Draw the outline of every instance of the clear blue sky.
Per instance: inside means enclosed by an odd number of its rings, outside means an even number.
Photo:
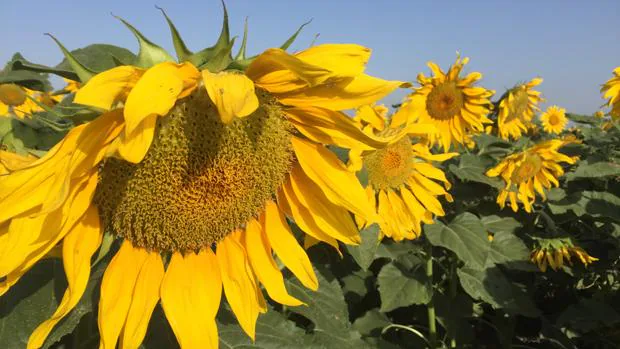
[[[539,87],[550,104],[557,104],[577,113],[593,113],[603,103],[599,91],[600,85],[610,77],[613,69],[620,64],[620,1],[532,1],[528,0],[510,1],[328,1],[316,0],[294,1],[275,1],[227,0],[232,35],[242,35],[244,17],[249,16],[250,33],[248,47],[250,54],[281,44],[302,22],[313,18],[292,49],[302,49],[308,46],[316,33],[321,33],[317,43],[358,43],[374,49],[367,72],[389,79],[414,80],[419,71],[428,72],[426,61],[434,60],[444,67],[454,61],[456,50],[471,58],[467,70],[483,72],[482,86],[496,90],[499,96],[506,88],[539,75],[545,79]],[[0,36],[0,62],[6,62],[15,51],[20,51],[28,60],[53,66],[61,61],[62,55],[45,32],[53,33],[71,50],[93,43],[108,43],[128,48],[135,52],[137,45],[131,33],[119,22],[111,16],[111,12],[126,19],[152,40],[172,52],[172,47],[166,23],[154,4],[163,7],[179,29],[190,49],[197,50],[212,44],[219,33],[221,22],[221,6],[218,0],[182,1],[159,0],[139,1],[126,0],[88,1],[3,1],[0,8],[3,32]],[[397,94],[386,98],[387,104],[399,102],[403,94]]]

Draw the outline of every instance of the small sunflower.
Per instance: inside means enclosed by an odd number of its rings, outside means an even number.
[[[518,85],[507,91],[502,97],[499,102],[499,107],[497,113],[497,123],[499,136],[504,139],[517,139],[525,132],[527,132],[536,111],[540,109],[536,106],[541,101],[540,92],[532,89],[543,81],[541,78],[534,78],[530,82]]]
[[[168,61],[138,66],[118,66],[94,76],[77,91],[74,102],[99,108],[106,112],[89,122],[74,128],[43,157],[0,178],[0,294],[4,292],[60,242],[69,286],[56,312],[31,335],[28,347],[39,348],[52,329],[78,303],[90,274],[90,259],[101,243],[104,230],[110,232],[122,242],[103,275],[98,317],[102,348],[114,348],[120,339],[123,347],[138,347],[143,340],[153,308],[160,302],[181,347],[217,348],[219,342],[215,319],[223,291],[243,330],[254,339],[257,314],[267,311],[260,284],[274,301],[295,307],[303,302],[289,295],[273,253],[307,287],[316,291],[318,284],[311,263],[288,226],[287,219],[294,221],[307,235],[307,242],[323,241],[337,248],[340,242],[356,245],[361,240],[351,213],[373,222],[377,216],[356,176],[324,145],[370,149],[387,144],[387,139],[365,134],[342,111],[377,101],[405,83],[379,79],[363,73],[371,50],[354,44],[324,44],[291,55],[282,49],[269,49],[251,60],[244,68],[201,70],[188,60],[178,63]]]
[[[620,118],[620,67],[616,67],[613,72],[614,76],[607,81],[601,88],[601,93],[604,93],[603,97],[608,100],[606,105],[611,108],[610,114],[615,122],[617,118]]]
[[[565,109],[554,105],[547,108],[547,109],[544,113],[540,115],[540,120],[542,125],[545,132],[550,133],[560,134],[565,127],[568,121],[565,114]]]
[[[4,116],[9,114],[11,108],[20,106],[24,104],[28,98],[26,90],[22,87],[12,83],[10,84],[0,84],[0,115]]]
[[[544,273],[549,265],[555,272],[564,266],[564,259],[571,266],[573,265],[571,260],[573,256],[578,258],[579,261],[586,267],[599,259],[591,256],[582,248],[578,246],[575,246],[570,238],[564,238],[560,239],[536,239],[536,246],[532,251],[530,255],[530,261],[538,266],[541,271]]]
[[[365,168],[368,175],[366,193],[371,202],[375,204],[381,231],[380,238],[386,236],[398,241],[405,239],[414,239],[420,236],[422,223],[433,224],[433,216],[445,216],[444,211],[438,197],[443,196],[452,203],[452,197],[447,191],[451,186],[443,171],[435,166],[433,162],[442,162],[459,154],[457,153],[439,154],[435,155],[430,152],[427,143],[421,142],[413,144],[409,136],[412,131],[410,126],[408,132],[402,132],[403,128],[399,126],[388,126],[379,131],[373,124],[388,125],[386,115],[380,116],[381,122],[368,122],[358,114],[355,118],[361,120],[360,127],[369,132],[375,131],[381,136],[400,134],[392,143],[380,149],[361,151],[355,148],[349,152],[349,168],[356,171]],[[417,131],[423,137],[431,131],[430,127],[418,125]],[[365,226],[367,222],[363,218],[357,217],[359,226]]]
[[[392,120],[395,125],[401,124],[410,118],[421,123],[435,125],[439,131],[430,137],[431,146],[438,143],[442,145],[444,151],[448,151],[451,145],[465,145],[473,148],[472,134],[484,132],[486,124],[493,123],[487,117],[491,105],[489,98],[493,95],[494,91],[474,86],[475,82],[482,78],[482,74],[478,72],[472,72],[463,78],[459,76],[464,66],[468,63],[469,59],[459,57],[445,74],[438,65],[432,62],[427,63],[433,75],[427,78],[422,72],[417,77],[418,83],[422,86],[415,88],[414,92],[407,97],[403,103],[399,117]]]
[[[565,173],[559,162],[574,164],[579,157],[570,157],[558,152],[559,148],[569,143],[577,142],[572,139],[559,140],[555,139],[542,142],[518,153],[507,156],[496,166],[487,171],[486,175],[490,177],[501,176],[505,183],[505,187],[500,192],[497,198],[497,202],[502,209],[505,205],[506,199],[509,198],[512,210],[518,212],[518,202],[522,203],[526,212],[531,212],[533,203],[535,202],[536,192],[545,200],[546,196],[544,190],[559,185],[558,178]]]

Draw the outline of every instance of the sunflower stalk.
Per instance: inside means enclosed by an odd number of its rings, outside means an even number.
[[[457,285],[458,281],[456,268],[458,260],[454,253],[450,253],[450,261],[449,284],[449,293],[451,301],[455,300],[457,293]],[[449,335],[449,348],[457,348],[456,338],[454,328]]]
[[[427,305],[428,325],[428,330],[429,334],[428,339],[430,349],[434,349],[437,348],[437,338],[436,319],[434,299],[433,282],[433,269],[432,246],[429,242],[426,245],[426,273],[427,281],[429,285],[429,289],[431,293],[430,300]]]

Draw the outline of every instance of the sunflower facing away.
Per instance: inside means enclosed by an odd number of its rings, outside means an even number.
[[[403,103],[400,114],[405,118],[412,118],[422,123],[434,124],[439,131],[430,137],[431,146],[437,143],[441,144],[444,151],[448,151],[451,145],[463,144],[469,147],[474,145],[470,135],[484,131],[484,124],[493,123],[487,117],[491,105],[489,99],[494,93],[494,91],[473,85],[482,78],[482,74],[478,72],[473,72],[462,78],[459,75],[469,59],[459,57],[445,74],[438,65],[432,62],[427,63],[434,76],[426,77],[422,72],[417,76],[418,83],[422,86],[415,88],[414,92],[407,97]],[[404,120],[394,119],[395,124],[400,124]]]
[[[522,203],[525,210],[531,212],[533,203],[535,202],[536,192],[545,200],[546,196],[544,190],[559,185],[558,178],[565,173],[559,162],[574,164],[579,157],[570,157],[558,152],[559,148],[569,143],[576,142],[570,139],[561,140],[555,139],[539,143],[521,152],[507,156],[496,166],[487,171],[486,175],[490,177],[501,176],[505,183],[505,187],[500,192],[497,198],[497,202],[502,209],[505,205],[506,199],[509,198],[512,211],[518,211],[518,202]]]
[[[458,153],[438,154],[431,154],[426,141],[413,144],[409,136],[411,132],[402,133],[402,127],[391,124],[380,129],[374,125],[388,125],[386,114],[378,115],[382,122],[377,122],[375,118],[368,120],[362,108],[355,118],[366,132],[377,132],[378,136],[399,135],[394,142],[382,148],[366,150],[354,149],[349,152],[349,168],[355,171],[365,168],[368,175],[366,190],[369,199],[374,205],[379,216],[380,238],[387,236],[397,241],[405,239],[415,239],[421,235],[421,223],[432,224],[434,215],[439,216],[446,215],[438,196],[443,196],[451,203],[452,197],[447,191],[451,186],[443,171],[435,166],[432,162],[441,162],[458,155]],[[431,132],[424,132],[426,127],[422,126],[417,129],[421,133],[418,138],[426,139]],[[363,226],[369,223],[358,216],[358,224]]]
[[[549,133],[560,134],[565,127],[568,121],[565,114],[565,109],[554,105],[547,108],[547,109],[544,113],[540,115],[540,120],[542,125],[545,132]]]
[[[525,132],[527,132],[535,113],[538,109],[537,104],[543,100],[540,96],[540,92],[532,89],[543,81],[541,78],[536,78],[527,83],[518,85],[507,91],[502,97],[499,102],[499,106],[497,110],[497,123],[499,136],[504,139],[512,138],[517,139]]]
[[[106,111],[93,120],[74,128],[43,157],[0,177],[0,277],[6,277],[0,286],[2,294],[54,247],[62,243],[63,261],[69,285],[56,312],[31,335],[28,347],[41,347],[50,331],[78,303],[90,275],[90,260],[102,241],[104,230],[122,241],[103,276],[98,314],[101,348],[137,348],[143,340],[153,308],[160,303],[182,348],[218,348],[218,335],[215,320],[223,291],[243,330],[254,339],[257,315],[267,310],[260,283],[272,300],[292,307],[303,303],[287,293],[281,272],[272,253],[309,289],[318,289],[317,280],[307,255],[290,230],[286,219],[292,219],[307,235],[306,242],[323,241],[337,248],[339,242],[356,245],[361,240],[351,213],[373,222],[376,214],[356,176],[323,144],[369,149],[389,143],[385,138],[364,134],[341,110],[356,108],[382,98],[404,83],[379,79],[363,74],[371,50],[354,44],[324,44],[291,55],[281,49],[269,49],[251,59],[230,60],[235,69],[226,70],[207,60],[208,69],[192,63],[194,55],[178,64],[167,59],[149,64],[124,65],[96,74],[78,90],[74,102]],[[154,57],[141,51],[137,57]],[[226,25],[221,37],[229,37]],[[232,42],[224,40],[229,53]]]
[[[536,247],[530,252],[530,261],[538,266],[541,271],[544,273],[549,265],[554,271],[561,269],[564,264],[564,259],[571,266],[573,265],[571,260],[573,256],[578,258],[579,261],[586,267],[590,264],[600,259],[590,256],[584,249],[578,246],[575,246],[570,238],[552,239],[544,239],[536,238]]]
[[[10,110],[17,118],[22,119],[26,117],[30,117],[33,113],[45,111],[38,103],[51,107],[61,101],[64,96],[62,95],[53,95],[48,92],[41,92],[32,90],[13,84],[0,84],[0,116],[5,115],[9,115]]]

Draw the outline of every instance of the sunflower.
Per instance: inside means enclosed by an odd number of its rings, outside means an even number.
[[[401,108],[402,112],[400,117],[393,120],[396,125],[404,123],[406,119],[411,118],[415,121],[436,125],[438,133],[431,136],[431,145],[438,143],[442,145],[444,151],[448,151],[451,145],[463,144],[469,147],[474,145],[470,135],[484,131],[484,124],[493,123],[487,117],[491,105],[489,99],[494,93],[494,91],[474,86],[475,82],[482,78],[482,74],[478,72],[473,72],[462,78],[458,76],[470,59],[458,57],[454,65],[450,67],[447,73],[443,72],[437,64],[429,61],[428,65],[434,75],[428,78],[421,72],[416,79],[420,85],[413,93],[406,97]]]
[[[620,67],[616,67],[613,72],[614,76],[610,79],[603,85],[601,89],[601,93],[604,93],[603,97],[608,100],[606,105],[611,108],[610,114],[615,122],[617,118],[620,118]]]
[[[574,164],[579,157],[570,157],[558,152],[559,148],[567,144],[577,142],[573,139],[555,139],[542,142],[518,153],[507,156],[496,166],[487,171],[486,175],[490,177],[501,176],[505,183],[505,187],[500,192],[497,198],[497,202],[501,208],[504,208],[506,199],[509,198],[512,210],[518,212],[518,202],[522,203],[526,212],[531,212],[533,203],[535,202],[536,192],[545,200],[546,196],[544,190],[559,185],[558,178],[565,173],[559,162]]]
[[[234,69],[200,69],[188,60],[155,62],[149,65],[115,67],[91,77],[76,93],[75,102],[106,111],[92,121],[75,127],[41,159],[0,178],[0,277],[5,277],[0,287],[5,291],[56,245],[62,242],[63,260],[69,285],[56,312],[30,336],[29,347],[40,347],[51,330],[78,303],[90,274],[90,259],[101,243],[104,230],[112,233],[120,242],[120,247],[107,267],[101,285],[98,320],[102,348],[114,348],[119,339],[123,347],[138,347],[143,340],[153,308],[160,303],[181,347],[217,348],[218,336],[215,320],[223,291],[243,330],[254,339],[257,315],[267,310],[260,284],[272,300],[293,307],[304,303],[288,294],[273,253],[307,287],[315,291],[318,286],[311,262],[286,223],[290,218],[307,234],[306,243],[325,242],[337,248],[339,243],[356,244],[361,240],[351,213],[373,222],[377,216],[356,176],[324,145],[331,144],[350,149],[379,147],[388,144],[389,139],[365,134],[341,111],[372,103],[406,83],[375,78],[363,73],[371,50],[354,44],[324,44],[291,55],[282,49],[270,49]]]
[[[532,89],[543,81],[541,78],[534,78],[530,82],[518,85],[507,91],[502,97],[499,102],[499,106],[497,110],[497,123],[499,136],[504,139],[514,138],[515,139],[521,137],[522,133],[527,132],[535,113],[538,109],[537,104],[542,101],[539,92]]]
[[[375,118],[369,120],[359,113],[353,118],[359,121],[359,126],[367,132],[377,132],[379,136],[398,135],[392,143],[380,149],[365,150],[353,149],[349,152],[349,168],[354,171],[365,169],[368,176],[366,191],[368,197],[374,205],[379,216],[380,238],[386,236],[398,241],[415,239],[421,235],[421,223],[433,224],[433,216],[445,216],[441,203],[437,198],[441,195],[452,203],[452,197],[447,191],[451,186],[443,171],[435,166],[433,162],[441,162],[458,155],[458,153],[438,154],[431,154],[426,140],[431,129],[426,126],[418,127],[419,137],[424,141],[413,144],[409,135],[414,130],[410,126],[407,132],[402,132],[403,127],[391,125],[378,130],[374,125],[387,125],[388,121],[385,115],[380,115],[380,123]],[[357,216],[358,225],[362,227],[373,222],[368,222]],[[361,113],[366,113],[362,107]]]
[[[586,267],[590,264],[600,259],[590,256],[584,249],[578,246],[575,246],[570,238],[552,239],[544,239],[536,238],[536,246],[532,251],[530,255],[530,261],[538,266],[542,272],[546,272],[548,264],[555,272],[564,266],[564,259],[569,265],[573,266],[571,257],[577,257],[580,262]]]
[[[545,132],[550,133],[560,134],[565,127],[568,121],[565,114],[565,109],[554,105],[547,108],[547,109],[544,113],[540,115],[540,120],[545,131]]]
[[[22,87],[12,83],[10,84],[0,84],[0,115],[8,115],[11,107],[14,107],[22,105],[26,102],[27,98],[27,94],[26,90]]]

